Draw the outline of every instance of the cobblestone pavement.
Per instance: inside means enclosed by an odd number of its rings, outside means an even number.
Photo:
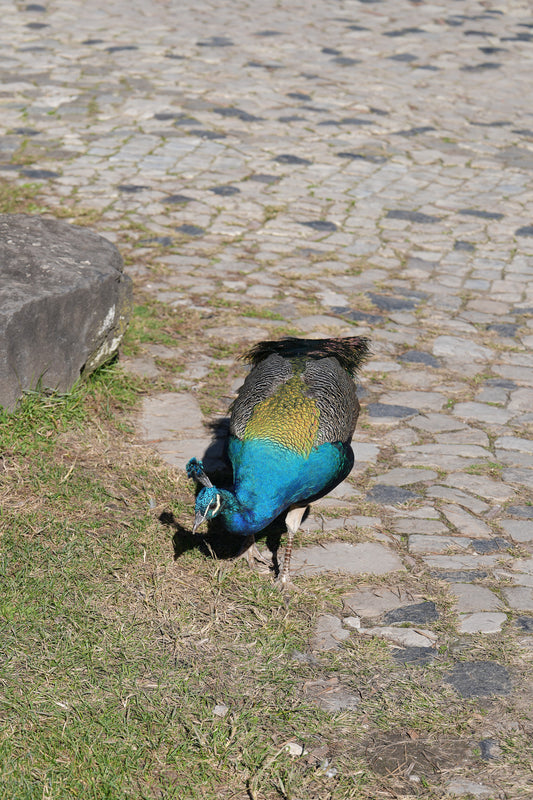
[[[310,530],[329,530],[336,546],[352,547],[338,556],[354,573],[391,574],[391,587],[404,570],[446,583],[449,598],[456,602],[458,634],[493,633],[514,625],[518,648],[531,655],[533,620],[533,412],[533,96],[533,12],[527,0],[428,2],[397,0],[259,2],[169,1],[6,3],[0,32],[1,174],[12,181],[42,181],[42,195],[52,207],[78,204],[95,212],[96,229],[119,244],[136,242],[130,272],[159,301],[200,311],[205,337],[243,350],[257,339],[289,330],[311,336],[361,333],[372,337],[374,358],[363,369],[361,394],[364,409],[355,438],[356,463],[353,478],[317,507],[307,523]],[[336,646],[349,627],[410,647],[434,648],[431,624],[438,613],[422,592],[406,597],[371,580],[346,599],[345,616],[319,620],[317,648]],[[141,423],[147,437],[169,462],[182,467],[188,455],[200,455],[210,441],[195,394],[214,364],[196,353],[181,353],[188,362],[173,391],[147,398]],[[164,350],[149,348],[127,368],[156,377]],[[233,357],[227,359],[229,397],[243,376]],[[314,548],[302,548],[296,556],[302,571],[313,571]],[[509,672],[502,668],[490,685],[492,692],[508,692]],[[342,543],[343,531],[355,527],[361,532],[359,544]],[[480,784],[455,791],[487,796]],[[234,308],[231,324],[220,317]]]

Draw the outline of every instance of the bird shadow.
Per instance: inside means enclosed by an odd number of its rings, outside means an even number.
[[[206,558],[217,560],[234,560],[245,553],[252,544],[241,536],[232,534],[225,530],[220,520],[216,518],[209,522],[206,535],[193,534],[191,530],[182,525],[176,518],[172,512],[163,511],[158,518],[161,524],[172,531],[173,556],[175,561],[179,560],[187,551],[196,550]],[[256,541],[260,547],[263,542],[272,555],[272,569],[275,576],[279,574],[278,552],[280,547],[281,538],[286,531],[286,525],[281,515],[256,537]]]

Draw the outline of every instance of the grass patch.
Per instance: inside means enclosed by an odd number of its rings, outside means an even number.
[[[475,701],[463,702],[443,681],[453,657],[445,648],[433,666],[408,668],[395,663],[385,642],[355,635],[340,650],[313,655],[308,651],[318,613],[340,613],[342,593],[354,588],[353,578],[303,577],[288,603],[267,576],[251,572],[243,561],[216,560],[190,535],[194,489],[182,473],[162,464],[135,439],[130,421],[146,385],[125,375],[118,364],[109,364],[67,394],[27,394],[16,413],[0,416],[0,708],[0,798],[14,800],[90,798],[116,800],[170,798],[198,800],[297,800],[371,800],[398,795],[399,776],[378,773],[373,755],[402,736],[438,747],[441,740],[460,741],[486,737],[489,717],[523,719],[531,710],[513,708],[511,698],[497,699],[480,714]],[[128,335],[131,350],[160,339],[162,330],[183,348],[194,336],[195,317],[181,319],[160,303],[143,304]],[[514,730],[503,742],[501,764],[494,766],[500,786],[525,786],[529,774],[528,751],[523,732]],[[317,686],[338,685],[358,700],[354,707],[331,713],[324,709]],[[506,635],[475,643],[475,658],[498,657],[513,665],[511,640]],[[424,798],[438,797],[438,776],[423,774],[419,789]],[[221,388],[232,378],[223,364],[209,378]],[[209,352],[231,355],[234,345],[213,347]],[[306,753],[292,756],[286,746],[303,747]],[[478,773],[482,766],[475,758],[470,767]]]

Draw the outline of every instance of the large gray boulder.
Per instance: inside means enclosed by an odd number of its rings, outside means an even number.
[[[115,246],[100,236],[86,229],[57,220],[28,215],[0,214],[0,405],[11,411],[24,392],[40,386],[67,392],[82,374],[88,374],[110,358],[117,350],[125,329],[131,305],[131,279],[123,274],[122,258]]]

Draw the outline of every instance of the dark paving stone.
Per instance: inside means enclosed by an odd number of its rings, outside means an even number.
[[[168,196],[164,198],[162,202],[166,204],[184,204],[190,202],[194,200],[194,198],[185,195],[179,194],[174,194]]]
[[[26,11],[37,12],[46,12],[46,7],[40,4],[27,4],[25,8]]]
[[[289,92],[286,96],[290,97],[293,99],[304,101],[311,101],[312,99],[311,95],[305,93],[299,92]]]
[[[146,185],[126,184],[121,184],[116,187],[121,191],[127,193],[135,193],[146,190],[150,189],[150,187]]]
[[[533,633],[533,616],[522,615],[516,618],[516,623],[520,629],[524,631],[529,633]]]
[[[44,23],[34,22],[30,22],[25,25],[25,27],[31,30],[39,30],[49,26],[48,24]]]
[[[264,118],[257,116],[238,108],[224,107],[216,107],[212,109],[214,113],[216,113],[224,117],[234,117],[239,119],[242,121],[260,121]]]
[[[435,368],[440,368],[441,365],[438,359],[432,355],[426,352],[415,350],[411,350],[398,357],[400,360],[410,363],[420,363]]]
[[[365,495],[368,501],[386,504],[401,504],[409,501],[413,499],[419,499],[420,495],[400,487],[383,484],[377,484]]]
[[[340,119],[340,124],[344,125],[363,126],[376,124],[371,120],[365,119],[357,117],[346,117]]]
[[[188,132],[192,135],[195,135],[201,138],[206,139],[213,140],[226,138],[226,134],[218,133],[214,131],[198,129],[192,129]]]
[[[369,416],[376,418],[377,417],[386,417],[403,418],[419,414],[418,410],[414,408],[401,405],[378,403],[369,403],[366,408]]]
[[[375,107],[369,107],[369,111],[380,116],[389,116],[389,112],[383,109],[382,109]]]
[[[502,665],[492,661],[470,661],[457,663],[452,670],[445,678],[455,689],[459,695],[466,698],[483,697],[494,695],[508,695],[511,691],[511,681],[507,669]]]
[[[389,31],[383,33],[383,35],[392,38],[399,37],[410,34],[417,34],[426,32],[421,29],[414,27],[406,27],[406,28]]]
[[[210,191],[218,195],[223,196],[231,196],[240,193],[240,190],[236,187],[228,185],[224,185],[220,186],[212,187],[211,186]]]
[[[162,246],[172,246],[173,242],[172,238],[167,236],[160,236],[158,237],[150,237],[145,239],[139,240],[139,244],[158,244]]]
[[[369,28],[356,24],[350,24],[346,26],[348,30],[361,31],[367,31],[370,29]]]
[[[188,224],[182,224],[184,225],[177,226],[176,230],[186,235],[195,236],[199,236],[205,233],[205,229],[199,226]]]
[[[458,251],[462,251],[471,252],[475,251],[475,245],[467,241],[461,240],[456,240],[454,243],[454,250]]]
[[[317,113],[324,113],[329,112],[329,109],[324,107],[320,107],[311,105],[304,105],[300,108],[304,109]]]
[[[479,746],[481,758],[486,761],[498,759],[501,755],[501,748],[497,740],[491,738],[487,738],[479,741]]]
[[[31,136],[35,136],[40,134],[41,132],[37,130],[27,127],[20,127],[14,129],[14,133],[18,135]]]
[[[430,572],[431,577],[450,582],[472,582],[475,580],[480,580],[486,578],[489,572],[482,570],[473,570],[434,570]]]
[[[285,164],[304,165],[310,165],[313,161],[290,154],[281,154],[273,159],[273,160],[279,163]]]
[[[415,624],[424,624],[432,622],[438,619],[440,616],[433,601],[424,601],[424,602],[413,604],[392,610],[386,613],[383,617],[384,622],[388,624],[407,622],[411,622]]]
[[[416,65],[416,68],[422,70],[436,71],[440,71],[440,68],[432,65]]]
[[[269,185],[277,182],[280,180],[279,176],[263,173],[257,173],[249,176],[248,179],[254,181]]]
[[[278,117],[278,121],[285,123],[299,121],[305,121],[306,119],[307,118],[299,115],[288,115],[286,116],[282,116]]]
[[[515,235],[520,236],[533,236],[533,225],[529,225],[521,227],[515,231]]]
[[[163,56],[166,58],[178,60],[184,60],[185,58],[184,56],[177,54],[172,53],[168,53]]]
[[[323,232],[332,232],[337,230],[337,225],[332,222],[324,220],[314,220],[312,221],[300,222],[299,224],[306,226],[318,231]]]
[[[332,63],[334,63],[340,66],[353,66],[361,63],[362,60],[343,56],[337,56],[331,59]]]
[[[523,129],[512,129],[512,132],[529,138],[533,138],[533,129],[525,128],[521,128]]]
[[[388,60],[391,60],[401,62],[409,63],[418,60],[418,57],[413,54],[407,53],[399,53],[401,54],[396,54],[388,57]]]
[[[518,41],[533,42],[533,35],[525,33],[519,33],[512,37],[501,37],[500,41]]]
[[[492,36],[492,34],[486,31],[476,30],[465,30],[462,35],[469,36],[475,36],[488,37]]]
[[[486,70],[497,69],[501,67],[501,64],[497,62],[483,62],[476,65],[467,65],[459,68],[461,71],[474,72],[481,72]]]
[[[382,310],[387,311],[410,310],[414,309],[418,304],[416,300],[408,298],[385,295],[370,292],[366,294],[372,301],[372,303]]]
[[[49,170],[43,169],[37,169],[27,168],[21,170],[21,174],[25,175],[27,177],[35,179],[49,179],[59,177],[60,173]]]
[[[511,390],[517,388],[517,384],[511,380],[500,378],[491,378],[484,381],[485,385],[498,387],[507,389]]]
[[[104,42],[104,40],[96,38],[92,38],[94,39],[88,39],[83,41],[82,44],[85,45],[92,45],[99,44]]]
[[[233,46],[233,42],[230,38],[223,36],[212,36],[204,41],[198,41],[196,45],[203,47],[222,47]]]
[[[395,132],[395,135],[401,135],[405,137],[410,137],[422,134],[427,132],[431,132],[437,130],[432,126],[418,126],[410,129],[402,130]],[[403,212],[410,214],[417,214],[420,212]],[[396,217],[399,218],[407,219],[410,217]]]
[[[507,323],[493,323],[488,325],[487,324],[487,329],[495,332],[499,335],[503,337],[507,337],[514,338],[520,326],[515,324]]]
[[[474,120],[470,120],[470,125],[474,125],[478,128],[503,128],[507,125],[511,124],[508,119],[497,119],[492,122],[475,122]],[[473,211],[473,209],[468,209],[466,213]],[[465,213],[460,211],[459,213]]]
[[[464,215],[471,216],[483,219],[492,220],[499,220],[504,218],[504,214],[502,213],[479,210],[468,208],[464,209],[460,209],[458,212],[459,214]]]
[[[519,517],[523,519],[533,519],[533,506],[525,505],[522,506],[520,505],[512,506],[507,507],[506,511],[514,516]]]
[[[340,121],[334,120],[325,120],[318,123],[319,126],[338,126],[340,125]]]
[[[356,321],[366,322],[369,324],[378,324],[383,322],[383,317],[380,315],[349,309],[348,307],[339,307],[335,306],[331,309],[336,313],[341,314],[347,318]]]
[[[436,657],[436,652],[434,648],[428,647],[414,647],[407,647],[401,650],[396,650],[392,652],[392,656],[397,663],[406,664],[421,666],[425,665],[434,661]]]
[[[181,112],[158,112],[154,114],[153,118],[160,121],[175,120],[184,120],[184,119],[197,122],[197,121],[190,117],[188,117]]]
[[[361,160],[368,161],[372,163],[383,163],[388,160],[386,157],[379,155],[375,155],[362,153],[352,152],[340,152],[336,153],[337,157],[353,160]]]
[[[518,314],[522,314],[529,315],[533,314],[533,307],[518,307],[514,309],[514,313]]]
[[[492,46],[488,46],[484,47],[480,47],[478,48],[483,54],[488,55],[494,55],[501,52],[508,52],[507,48]]]
[[[183,114],[182,113],[172,124],[177,127],[187,126],[192,124],[199,125],[203,124],[193,117]]]
[[[328,47],[323,47],[321,51],[321,52],[325,54],[336,55],[341,55],[341,51],[337,49]]]
[[[496,537],[491,539],[472,539],[471,545],[477,554],[487,554],[506,550],[513,545],[504,539],[499,537]]]
[[[399,209],[388,210],[386,217],[388,218],[404,220],[419,223],[428,224],[440,222],[440,218],[436,216],[426,214],[416,211],[410,211]]]
[[[123,51],[129,51],[138,50],[138,47],[134,45],[118,45],[112,46],[106,48],[106,52],[113,53]]]
[[[254,35],[256,36],[263,37],[269,37],[283,35],[283,33],[279,31],[273,30],[263,30],[265,31],[260,31],[255,33]]]

